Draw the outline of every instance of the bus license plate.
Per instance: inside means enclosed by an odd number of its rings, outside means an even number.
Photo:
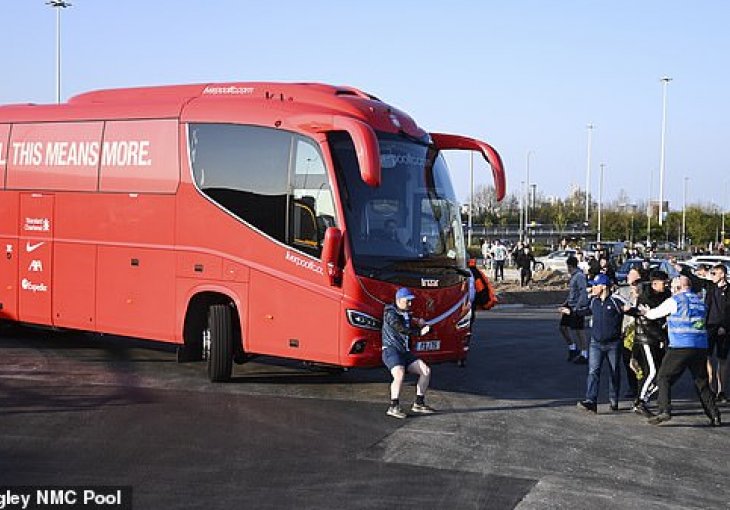
[[[416,343],[416,351],[436,351],[440,349],[440,340],[433,340],[431,341],[420,341]]]

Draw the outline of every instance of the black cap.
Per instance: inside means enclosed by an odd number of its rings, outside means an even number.
[[[650,277],[650,281],[654,281],[658,280],[662,281],[666,281],[669,279],[668,275],[665,271],[661,270],[656,270],[651,272]]]

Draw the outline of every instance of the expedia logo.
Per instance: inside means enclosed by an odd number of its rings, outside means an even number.
[[[37,283],[39,284],[34,283],[29,280],[24,278],[21,282],[21,289],[30,291],[34,293],[39,292],[47,292],[48,288],[44,283]]]
[[[439,280],[437,279],[430,279],[422,278],[421,281],[421,286],[424,287],[438,287],[439,285]]]

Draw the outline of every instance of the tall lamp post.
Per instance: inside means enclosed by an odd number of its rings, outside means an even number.
[[[56,102],[61,103],[61,20],[60,13],[62,9],[72,6],[72,4],[64,0],[48,0],[46,4],[56,9]]]
[[[658,222],[661,227],[663,224],[663,219],[664,185],[665,163],[666,128],[667,87],[672,78],[665,76],[660,79],[662,83],[663,92],[662,97],[662,125],[661,140],[660,163],[659,201],[659,215]]]
[[[525,185],[525,181],[524,180],[520,182],[520,233],[519,231],[520,237],[520,242],[524,241],[525,237],[524,211],[525,205],[525,196],[522,192]]]
[[[602,209],[603,191],[604,169],[606,165],[605,163],[601,163],[600,166],[599,189],[598,211],[597,234],[597,242],[601,242],[602,218]]]
[[[683,251],[686,245],[686,224],[687,190],[687,186],[689,178],[685,176],[684,178],[683,197],[682,221],[680,246]]]
[[[721,244],[724,248],[725,242],[725,218],[727,202],[728,187],[728,183],[729,182],[725,181],[724,188],[724,194],[722,198],[722,203],[721,208],[722,206],[721,227]]]
[[[471,246],[472,242],[473,222],[473,215],[474,193],[474,170],[473,151],[469,151],[470,157],[470,199],[469,204],[468,227],[468,246]]]
[[[529,212],[530,202],[529,198],[530,186],[530,158],[535,152],[531,150],[528,150],[526,156],[526,178],[524,192],[525,201],[524,214],[524,225],[525,233],[526,237],[525,242],[529,242],[529,237],[527,236],[529,221]]]
[[[648,198],[647,217],[647,230],[646,245],[647,251],[651,244],[651,220],[653,211],[652,210],[652,201],[653,185],[652,187],[653,179],[653,169],[654,168],[650,169],[649,190]]]
[[[587,126],[588,134],[587,157],[586,183],[585,196],[585,226],[587,227],[589,224],[590,198],[590,187],[591,165],[592,136],[594,126],[591,122]]]

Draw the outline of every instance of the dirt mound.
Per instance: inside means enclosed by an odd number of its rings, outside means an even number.
[[[533,273],[533,280],[528,287],[521,287],[518,281],[502,281],[495,284],[495,290],[499,298],[500,304],[523,304],[531,306],[557,305],[563,302],[567,295],[569,275],[557,270],[548,269]]]

